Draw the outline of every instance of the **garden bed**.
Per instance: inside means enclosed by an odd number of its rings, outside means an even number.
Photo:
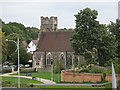
[[[60,81],[65,82],[101,82],[101,75],[103,78],[103,73],[81,73],[83,72],[79,73],[74,73],[70,71],[63,71],[61,72],[62,74],[61,73],[62,77],[61,75],[62,80]],[[106,74],[105,82],[106,81],[112,81],[112,75],[110,74]],[[75,75],[74,76],[74,74],[75,74]]]

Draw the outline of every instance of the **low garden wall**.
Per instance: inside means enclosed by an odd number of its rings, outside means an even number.
[[[90,82],[88,81],[93,82],[100,82],[101,80],[101,74],[103,77],[103,74],[101,73],[75,73],[75,77],[73,77],[73,72],[67,71],[62,71],[61,74],[61,81],[64,82],[75,82],[73,81],[78,82],[84,82],[82,81],[86,82]],[[104,80],[108,81],[112,81],[112,75],[110,74],[106,74],[106,79]],[[117,81],[117,78],[116,79]]]

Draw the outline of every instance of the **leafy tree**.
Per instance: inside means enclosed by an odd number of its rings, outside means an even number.
[[[7,59],[7,48],[8,46],[5,40],[5,33],[1,31],[1,27],[0,29],[0,35],[2,35],[2,63],[4,63]]]
[[[3,22],[2,23],[2,31],[5,32],[5,36],[9,35],[13,33],[15,33],[19,34],[23,36],[25,41],[27,41],[28,44],[31,40],[38,38],[38,34],[40,30],[38,28],[32,27],[25,27],[23,24],[15,22],[10,22],[6,24]]]
[[[5,32],[5,36],[10,34],[12,31],[9,26],[9,25],[2,24],[2,32]]]
[[[13,42],[9,41],[7,42],[8,44],[8,49],[7,47],[8,55],[7,53],[8,60],[10,63],[13,57],[12,56],[12,54],[14,54],[17,48],[17,44]],[[6,39],[11,40],[13,40],[17,42],[17,40],[18,36],[21,44],[24,39],[23,36],[16,33],[13,33],[11,34],[7,36],[6,35]]]
[[[23,64],[24,65],[28,63],[28,60],[32,59],[32,57],[30,53],[27,53],[26,48],[22,46],[24,45],[20,44],[19,53],[20,60],[20,64]],[[17,61],[18,57],[18,53],[17,52],[13,52],[11,56],[12,61],[11,59],[11,61],[15,64],[19,63],[17,62],[18,60]]]
[[[74,52],[75,50],[75,55],[82,55],[86,58],[85,59],[89,61],[88,59],[92,60],[92,57],[94,56],[88,55],[87,55],[89,50],[89,53],[90,51],[91,53],[94,48],[98,51],[96,52],[98,57],[99,58],[95,58],[99,61],[100,65],[104,65],[104,63],[108,60],[109,60],[115,56],[116,45],[115,38],[113,34],[110,34],[110,32],[107,32],[107,29],[105,25],[102,25],[98,23],[100,22],[96,20],[98,14],[96,10],[91,10],[90,8],[86,8],[82,10],[80,10],[76,16],[75,14],[76,20],[76,25],[75,32],[72,36],[70,40],[71,42],[71,47],[72,45]]]
[[[19,28],[19,29],[24,31],[25,30],[25,26],[23,24],[15,22],[9,22],[8,25],[10,26],[14,26],[18,28]]]
[[[116,41],[118,41],[117,54],[119,55],[117,55],[120,59],[120,20],[118,19],[117,18],[115,23],[111,21],[109,25],[108,26],[110,31],[115,35],[116,39]]]
[[[53,65],[54,73],[58,73],[58,83],[59,81],[59,76],[60,78],[59,74],[62,72],[60,71],[64,69],[64,68],[60,59],[58,58],[57,57],[54,61]]]

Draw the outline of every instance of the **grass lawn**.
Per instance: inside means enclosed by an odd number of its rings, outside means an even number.
[[[104,87],[98,87],[86,86],[73,85],[37,85],[33,87],[36,88],[63,88],[61,89],[68,88],[106,88]]]
[[[32,73],[31,72],[32,76],[46,79],[51,80],[51,72],[34,72],[36,73]],[[60,82],[61,80],[61,74],[54,74],[53,77],[54,81],[57,82],[58,82],[58,78]],[[25,73],[20,73],[21,76],[27,76],[27,74]],[[12,75],[16,75],[18,74],[14,74]]]
[[[14,77],[2,76],[2,81],[10,81],[11,84],[16,84],[18,82],[18,78],[16,77]],[[20,78],[20,82],[23,83],[43,83],[36,80],[29,79],[25,78]]]

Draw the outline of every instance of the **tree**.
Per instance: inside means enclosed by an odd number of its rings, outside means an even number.
[[[13,33],[16,33],[23,36],[25,41],[27,41],[28,44],[32,39],[34,39],[38,38],[38,34],[40,30],[38,28],[32,27],[25,27],[23,24],[15,22],[10,22],[6,24],[3,22],[2,23],[2,31],[5,32],[5,36],[7,36]]]
[[[8,46],[5,40],[5,33],[1,31],[1,27],[0,30],[0,35],[2,35],[2,44],[1,42],[2,46],[2,63],[4,63],[7,59],[7,50]]]
[[[116,56],[120,58],[120,20],[118,19],[117,18],[115,23],[111,21],[109,25],[108,26],[109,30],[115,35],[116,39],[117,43],[118,41],[117,53],[118,55]]]
[[[63,71],[63,66],[61,60],[58,58],[57,57],[54,61],[53,65],[54,71],[54,73],[58,73],[58,81],[59,83],[59,78],[60,76],[59,75],[61,71],[62,69]]]
[[[19,52],[20,50],[19,54],[20,60],[20,64],[24,64],[22,65],[28,64],[28,60],[31,60],[32,58],[31,54],[29,53],[27,53],[26,49],[21,43],[20,45]],[[11,56],[12,61],[11,59],[11,61],[15,64],[19,63],[17,62],[18,60],[17,61],[18,57],[17,52],[13,52]]]
[[[22,35],[19,35],[15,33],[13,33],[5,37],[7,38],[7,39],[16,41],[17,43],[17,39],[19,36],[20,42],[20,48],[19,49],[20,53],[19,51],[20,55],[19,53],[20,56],[19,55],[20,59],[20,64],[24,64],[24,65],[29,62],[27,61],[33,58],[32,57],[30,53],[27,53],[27,51],[25,47],[23,46],[22,42],[24,39]],[[8,60],[9,62],[13,62],[13,64],[17,64],[17,62],[18,54],[17,56],[18,53],[14,51],[18,48],[17,47],[16,44],[13,42],[8,42]]]
[[[96,52],[98,57],[99,58],[95,58],[99,61],[100,65],[104,65],[105,62],[109,59],[114,57],[115,55],[116,45],[115,38],[113,34],[110,34],[110,32],[107,32],[107,29],[105,25],[99,24],[99,21],[96,20],[98,14],[96,10],[91,10],[90,8],[86,8],[82,10],[80,10],[76,16],[75,14],[76,20],[76,24],[75,33],[71,36],[70,40],[71,42],[71,46],[74,48],[72,49],[76,52],[73,54],[78,55],[83,55],[87,61],[89,61],[88,59],[92,60],[93,55],[92,57],[91,55],[93,54],[89,55],[87,55],[89,50],[91,53],[94,48],[98,51]],[[109,55],[109,54],[111,50],[112,54]],[[105,54],[107,55],[104,55]]]
[[[17,45],[13,42],[9,41],[7,42],[8,44],[8,50],[7,48],[8,52],[8,59],[10,60],[11,55],[14,51],[15,53],[16,48],[17,50]],[[16,33],[12,33],[8,35],[7,34],[6,39],[11,40],[13,40],[17,42],[17,38],[19,37],[20,41],[21,44],[24,39],[23,36]]]

